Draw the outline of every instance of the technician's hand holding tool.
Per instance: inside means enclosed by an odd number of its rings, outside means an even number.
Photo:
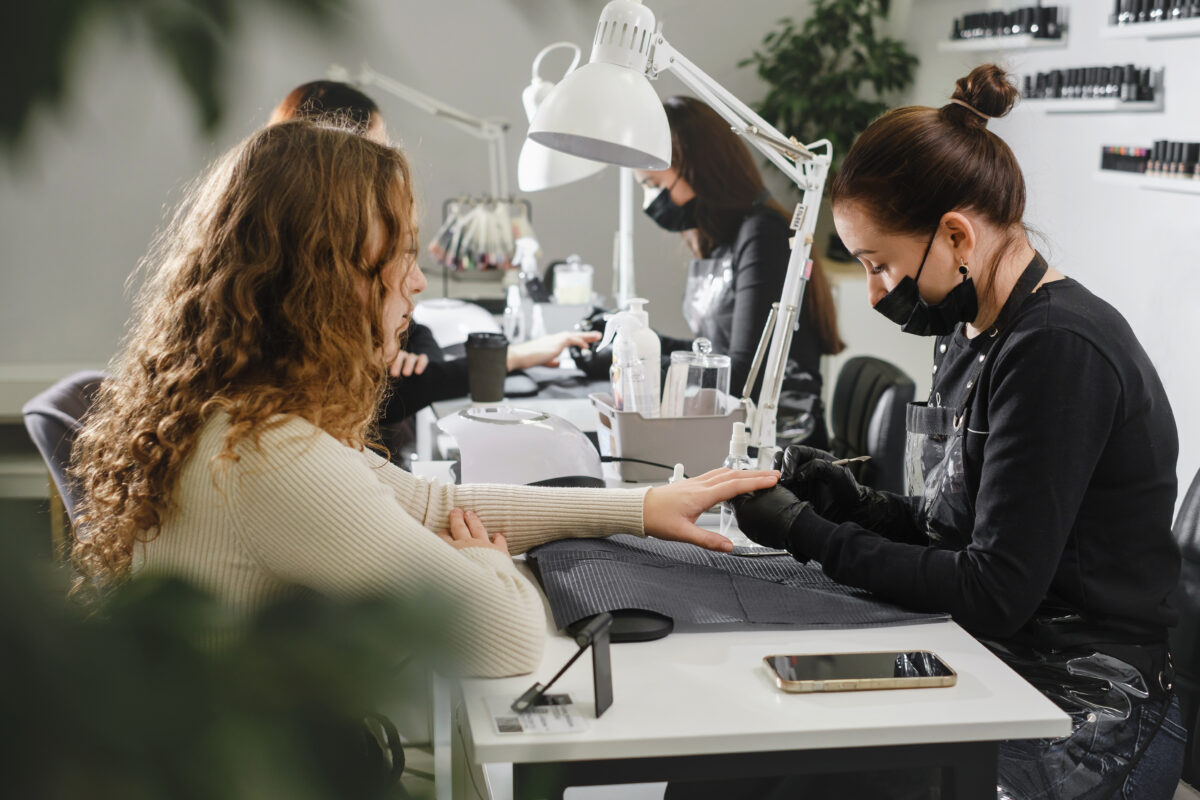
[[[895,513],[896,498],[858,483],[846,464],[868,458],[838,459],[826,451],[800,445],[787,447],[780,458],[781,478],[780,483],[800,499],[808,501],[820,516],[835,523],[852,522],[877,532],[881,526],[885,526]]]

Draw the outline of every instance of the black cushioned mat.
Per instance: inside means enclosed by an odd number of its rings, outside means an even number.
[[[604,539],[564,539],[535,548],[525,556],[542,583],[558,629],[599,612],[638,608],[670,616],[676,623],[691,626],[715,625],[751,628],[758,625],[784,626],[797,629],[873,627],[948,619],[948,614],[917,613],[878,599],[867,592],[842,585],[825,576],[817,564],[802,565],[788,555],[743,556],[713,552],[685,544],[621,534]]]

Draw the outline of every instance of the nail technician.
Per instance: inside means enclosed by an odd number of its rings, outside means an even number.
[[[875,308],[909,334],[935,337],[931,397],[908,408],[907,498],[862,487],[826,453],[801,447],[786,450],[782,486],[737,501],[740,529],[763,544],[785,547],[799,559],[816,559],[834,579],[917,609],[944,610],[1073,717],[1069,739],[1001,742],[999,768],[1000,798],[1171,797],[1179,779],[1186,736],[1173,686],[1166,632],[1178,619],[1168,600],[1179,574],[1180,556],[1171,533],[1178,445],[1175,421],[1159,375],[1125,319],[1113,307],[1052,267],[1030,243],[1024,223],[1025,183],[1014,153],[987,125],[1010,110],[1019,94],[1000,67],[985,64],[958,81],[950,103],[939,108],[911,107],[890,110],[858,137],[832,185],[831,198],[837,232],[867,270],[869,295]]]
[[[672,166],[662,171],[635,171],[646,192],[645,212],[664,230],[680,233],[695,257],[689,265],[682,312],[694,335],[710,339],[714,352],[726,354],[731,358],[730,387],[734,395],[741,393],[772,305],[780,299],[789,259],[790,214],[768,193],[746,145],[717,113],[701,101],[688,97],[673,97],[663,101],[672,135]],[[820,356],[842,351],[830,286],[819,263],[815,261],[787,362],[778,416],[779,443],[828,447],[828,436],[821,399]],[[662,353],[667,356],[672,350],[691,350],[691,341],[663,337]]]

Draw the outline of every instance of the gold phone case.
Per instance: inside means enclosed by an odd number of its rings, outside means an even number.
[[[911,688],[931,688],[952,686],[956,684],[957,674],[951,667],[930,651],[904,651],[918,653],[931,653],[949,671],[950,675],[938,676],[817,680],[784,680],[772,666],[772,659],[800,655],[837,655],[835,654],[780,654],[763,656],[763,665],[774,678],[776,685],[784,691],[794,693],[803,693],[877,690]],[[862,653],[862,655],[895,652],[899,651],[876,651]]]

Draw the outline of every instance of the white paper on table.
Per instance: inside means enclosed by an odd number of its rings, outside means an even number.
[[[561,733],[579,732],[587,729],[588,725],[586,720],[567,694],[552,694],[545,697],[552,702],[544,705],[536,705],[523,712],[516,712],[511,709],[512,697],[488,697],[485,701],[496,732],[501,734],[508,733],[554,734]]]

